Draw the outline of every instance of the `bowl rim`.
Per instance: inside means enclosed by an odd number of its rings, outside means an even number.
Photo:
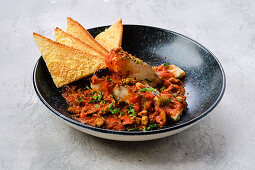
[[[149,131],[119,131],[100,128],[88,125],[63,115],[63,114],[54,109],[51,105],[47,103],[43,96],[41,94],[38,88],[36,78],[37,68],[39,63],[42,58],[42,56],[38,59],[34,67],[33,74],[33,85],[37,95],[44,105],[55,114],[59,117],[68,122],[75,125],[85,129],[103,133],[107,134],[122,135],[132,135],[130,136],[137,135],[150,135],[163,133],[183,128],[184,127],[194,123],[205,117],[209,113],[216,107],[222,98],[224,94],[226,86],[226,78],[225,73],[221,64],[214,54],[209,50],[205,47],[196,41],[186,36],[176,32],[169,30],[152,26],[140,25],[127,24],[123,24],[123,27],[145,27],[159,30],[164,31],[180,36],[189,40],[195,44],[202,48],[211,54],[215,59],[217,63],[218,64],[222,74],[222,79],[223,83],[221,91],[218,97],[214,103],[204,112],[197,117],[186,122],[172,126],[166,127],[162,129],[160,129]],[[109,27],[109,25],[105,26],[96,27],[88,29],[88,33],[89,32],[94,29],[104,28],[105,27]]]

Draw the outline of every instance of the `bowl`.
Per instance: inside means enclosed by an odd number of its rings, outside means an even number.
[[[182,131],[192,126],[211,112],[220,101],[224,93],[226,84],[225,75],[222,66],[216,57],[207,49],[197,42],[181,34],[168,30],[149,26],[135,25],[124,25],[122,48],[129,53],[143,60],[153,66],[168,62],[181,67],[186,72],[186,79],[184,84],[187,94],[188,111],[184,112],[180,120],[165,128],[161,129],[143,132],[144,131],[117,131],[104,129],[87,125],[73,119],[71,113],[67,111],[68,106],[61,94],[61,90],[55,86],[42,57],[40,57],[34,68],[33,77],[33,82],[36,93],[42,102],[56,115],[67,124],[81,131],[91,135],[107,139],[123,141],[142,141],[156,139],[172,135]],[[101,27],[93,28],[88,30],[94,37],[109,26],[103,26]]]

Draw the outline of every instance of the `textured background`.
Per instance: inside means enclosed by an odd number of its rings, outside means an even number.
[[[246,0],[182,0],[156,1],[146,0],[134,1],[128,0],[60,1],[55,0],[47,1],[18,0],[8,1],[1,0],[0,13],[1,19],[0,26],[0,96],[0,169],[171,169],[254,169],[255,161],[255,96],[255,73],[254,69],[255,57],[255,1]],[[32,32],[37,32],[53,39],[53,30],[56,26],[65,29],[67,15],[72,17],[88,28],[112,24],[122,16],[124,24],[136,24],[149,25],[169,29],[188,36],[201,43],[216,55],[225,69],[227,80],[227,87],[223,99],[211,114],[193,127],[179,134],[158,140],[143,142],[118,142],[101,139],[84,134],[64,124],[41,103],[35,94],[32,83],[32,74],[33,68],[40,54],[32,38]]]

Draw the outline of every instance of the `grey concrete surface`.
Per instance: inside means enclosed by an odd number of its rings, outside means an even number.
[[[255,57],[255,0],[168,0],[155,1],[112,0],[76,1],[72,0],[68,1],[49,0],[43,1],[21,0],[5,1],[1,0],[0,13],[1,18],[0,23],[0,106],[0,169],[123,169],[238,169],[255,169],[255,163],[255,73],[254,69]],[[40,54],[32,38],[32,32],[37,32],[53,39],[53,30],[56,26],[65,29],[67,15],[72,17],[88,28],[111,24],[122,16],[124,24],[142,24],[169,29],[191,37],[204,45],[216,55],[225,69],[227,80],[227,86],[225,94],[221,102],[210,115],[191,128],[176,135],[158,140],[143,142],[118,142],[101,139],[84,134],[64,124],[41,103],[35,94],[32,83],[32,74],[33,68]]]

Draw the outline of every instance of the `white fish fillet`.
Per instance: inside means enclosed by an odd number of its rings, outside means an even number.
[[[136,78],[139,81],[147,81],[148,84],[153,87],[156,87],[157,85],[162,83],[162,81],[158,73],[150,66],[146,63],[139,59],[125,52],[120,48],[115,48],[117,49],[112,50],[108,56],[106,60],[106,64],[111,72],[112,71],[119,73],[119,74],[128,76]]]

